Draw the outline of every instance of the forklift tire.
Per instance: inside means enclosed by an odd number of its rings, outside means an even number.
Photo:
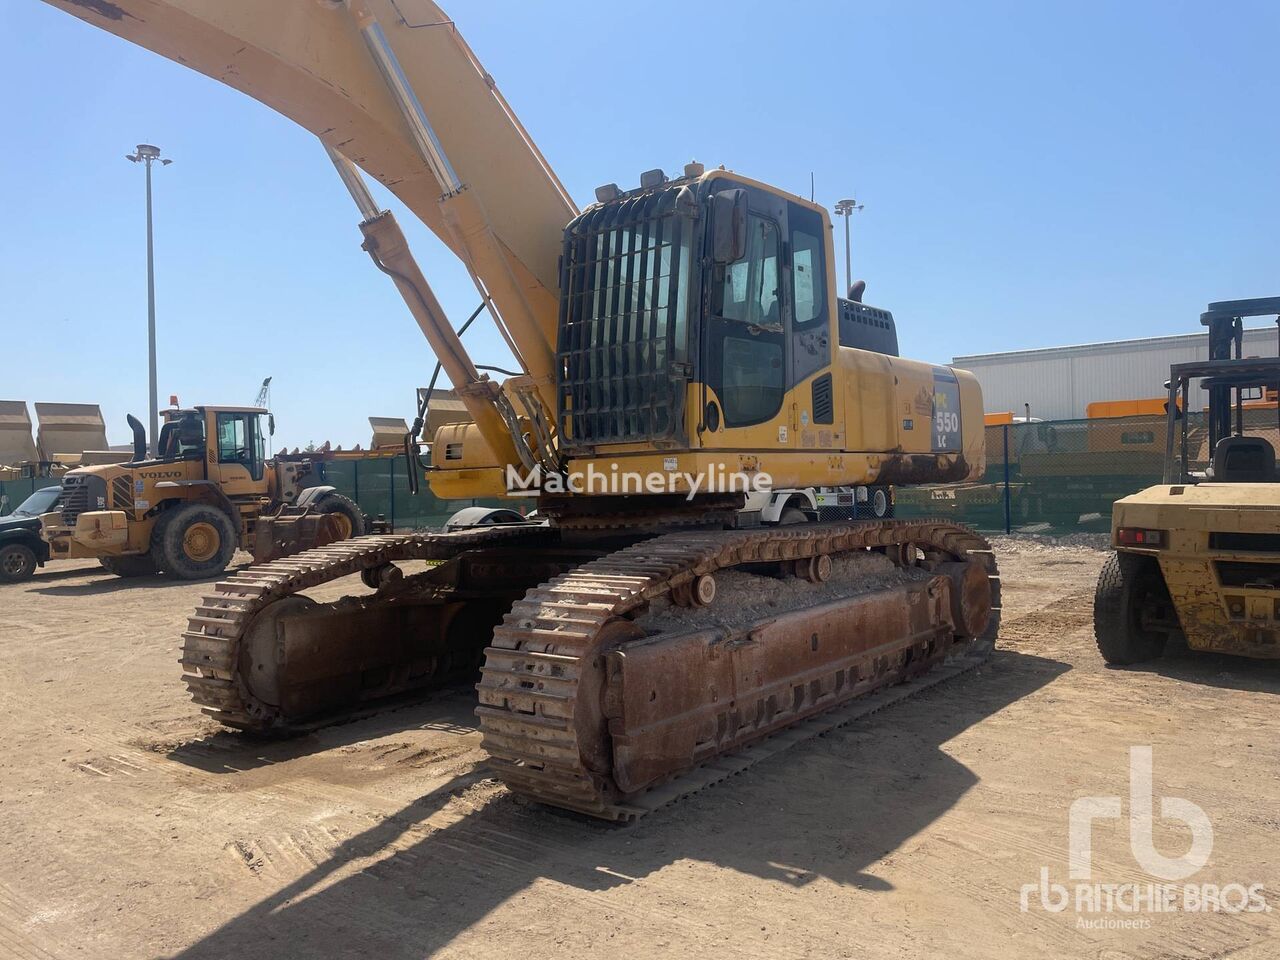
[[[217,576],[223,572],[230,562],[238,543],[238,534],[229,517],[221,509],[202,503],[190,503],[168,510],[158,521],[152,537],[152,553],[162,571],[170,577],[183,580],[193,580]]]
[[[133,578],[157,574],[157,567],[150,554],[142,555],[100,557],[99,562],[103,569],[109,573],[124,578]]]
[[[33,575],[37,565],[37,557],[31,547],[25,544],[16,542],[0,545],[0,582],[11,583],[18,583],[28,579]]]
[[[788,506],[783,509],[777,521],[777,526],[802,524],[808,522],[810,518],[804,511],[796,507],[792,507]]]
[[[880,487],[872,489],[868,504],[869,511],[874,519],[889,519],[894,516],[893,501],[887,488]]]
[[[1165,591],[1158,565],[1149,558],[1113,553],[1104,566],[1099,576],[1094,599],[1094,626],[1096,645],[1107,664],[1121,666],[1157,659],[1162,653],[1168,637],[1165,633],[1144,629],[1141,624],[1141,613],[1144,603],[1151,597]]]
[[[342,539],[348,539],[368,533],[369,521],[358,505],[351,499],[339,493],[329,492],[319,497],[313,505],[317,513],[325,514],[338,514],[341,526],[345,527]]]

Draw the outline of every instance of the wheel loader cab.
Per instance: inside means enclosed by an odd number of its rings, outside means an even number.
[[[209,479],[218,483],[229,498],[267,494],[268,482],[266,476],[265,439],[262,421],[263,411],[253,408],[203,408],[205,428],[210,439],[206,456]]]

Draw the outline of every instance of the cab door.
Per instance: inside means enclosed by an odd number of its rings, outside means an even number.
[[[731,263],[709,263],[704,284],[704,315],[707,319],[701,335],[701,372],[704,385],[701,444],[704,448],[737,449],[746,451],[788,448],[793,443],[786,409],[787,360],[784,249],[786,222],[786,201],[758,189],[723,180],[717,182],[718,192],[741,191],[746,195],[744,254]],[[729,204],[717,205],[718,217],[728,216]]]
[[[213,439],[207,454],[210,479],[218,483],[228,497],[260,495],[265,491],[265,463],[263,441],[258,414],[240,411],[209,411],[208,434]]]

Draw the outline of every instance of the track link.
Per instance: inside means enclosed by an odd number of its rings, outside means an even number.
[[[645,541],[587,564],[531,590],[505,617],[486,653],[476,711],[493,768],[511,789],[538,801],[607,819],[628,821],[749,767],[793,742],[818,735],[979,664],[990,653],[999,624],[1000,582],[990,544],[968,528],[946,521],[809,524],[747,531],[676,533]],[[794,560],[882,547],[891,554],[909,544],[936,560],[977,560],[985,568],[991,589],[992,615],[982,636],[963,645],[904,644],[893,663],[880,652],[849,669],[836,685],[842,697],[814,688],[815,702],[794,704],[795,719],[788,727],[767,729],[757,737],[701,759],[672,779],[637,795],[623,795],[613,783],[596,734],[608,720],[600,715],[600,660],[609,649],[627,650],[627,642],[640,641],[626,626],[653,600],[686,588],[700,576],[744,564]]]
[[[555,533],[544,527],[520,526],[497,526],[456,532],[365,536],[307,550],[289,557],[247,568],[218,583],[189,617],[182,648],[183,679],[201,711],[229,727],[262,732],[282,724],[277,710],[256,700],[239,674],[241,642],[257,616],[275,602],[329,582],[399,561],[418,560],[446,561],[468,550],[506,545],[535,547],[555,541]]]

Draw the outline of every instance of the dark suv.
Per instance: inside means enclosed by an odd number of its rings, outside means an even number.
[[[30,578],[38,566],[42,566],[49,558],[49,548],[40,535],[40,514],[57,509],[61,490],[60,486],[50,486],[35,491],[7,516],[0,517],[0,582],[16,583]]]

